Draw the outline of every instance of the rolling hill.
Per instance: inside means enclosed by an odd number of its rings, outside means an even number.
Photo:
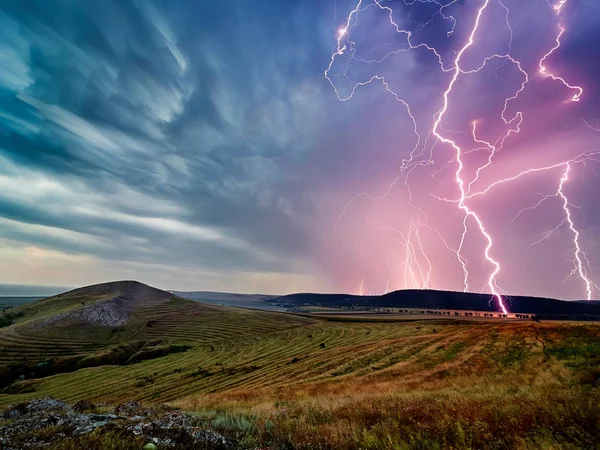
[[[191,301],[135,281],[122,281],[95,285],[77,289],[15,308],[3,314],[11,321],[4,321],[5,327],[0,329],[0,388],[20,377],[43,376],[76,370],[84,367],[126,363],[132,358],[159,356],[200,344],[209,345],[241,335],[252,336],[310,323],[310,319],[291,316],[280,317],[276,314],[235,308],[228,308]],[[253,318],[261,313],[259,321]]]
[[[124,325],[129,321],[131,315],[141,308],[160,305],[175,298],[172,294],[134,281],[121,281],[94,285],[76,289],[17,308],[16,312],[22,311],[24,313],[21,323],[29,323],[37,328],[41,328],[51,325],[67,326],[70,324],[77,325],[79,321],[89,324],[113,327]]]

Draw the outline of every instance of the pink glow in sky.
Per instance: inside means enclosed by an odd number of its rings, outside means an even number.
[[[594,281],[598,242],[587,222],[593,196],[600,159],[600,133],[583,118],[589,116],[589,104],[585,104],[585,80],[561,61],[563,41],[568,34],[568,2],[523,5],[517,1],[483,0],[460,6],[455,2],[439,2],[431,12],[430,22],[419,28],[407,18],[407,4],[398,8],[384,1],[358,1],[343,20],[343,27],[325,74],[340,102],[361,102],[363,96],[388,95],[397,104],[388,119],[365,124],[365,133],[375,126],[384,137],[388,129],[402,127],[402,138],[385,144],[398,147],[395,176],[389,171],[385,180],[368,182],[368,188],[349,197],[334,222],[331,249],[334,255],[326,259],[333,276],[345,291],[379,294],[398,289],[427,288],[481,291],[493,294],[499,310],[511,309],[504,295],[511,293],[594,300],[600,293]],[[424,32],[430,27],[447,30],[444,36]],[[377,150],[366,147],[363,151],[378,160]]]

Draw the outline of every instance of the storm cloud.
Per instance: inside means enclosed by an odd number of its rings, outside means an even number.
[[[418,141],[407,112],[378,82],[359,88],[351,102],[340,102],[323,73],[330,63],[337,33],[354,2],[288,1],[127,1],[33,0],[26,3],[10,0],[0,5],[0,253],[1,282],[74,285],[131,277],[164,288],[280,292],[299,290],[350,290],[369,272],[378,280],[376,291],[385,291],[391,253],[401,252],[378,240],[382,225],[366,226],[370,216],[402,221],[411,211],[403,192],[381,207],[387,212],[372,214],[372,205],[359,203],[345,212],[346,243],[337,249],[332,234],[346,203],[358,192],[384,192]],[[586,100],[566,118],[560,115],[547,129],[538,123],[523,132],[514,147],[527,149],[547,144],[549,130],[565,124],[572,127],[548,144],[550,154],[559,142],[568,142],[583,125],[580,118],[592,121],[597,115],[598,86],[591,79],[597,71],[595,28],[600,8],[590,0],[564,12],[570,30],[553,64],[587,88]],[[363,63],[333,68],[332,78],[342,93],[376,73],[385,75],[390,87],[406,96],[418,123],[418,133],[425,138],[449,78],[429,52],[403,52],[381,64]],[[452,23],[436,13],[436,3],[391,1],[397,22],[413,30],[421,41],[435,46],[448,62],[467,35],[477,0],[451,2],[458,21],[454,35],[448,35]],[[554,19],[545,0],[527,3],[506,0],[513,13],[515,56],[526,60],[553,41]],[[492,95],[487,97],[472,95],[455,107],[445,126],[464,132],[462,118],[496,114],[497,99],[513,90],[520,73],[498,66],[508,83],[491,92],[478,78],[462,88]],[[391,48],[405,45],[389,25],[388,17],[372,9],[363,11],[354,39],[367,39],[369,46],[357,56],[374,61]],[[529,224],[506,240],[511,251],[554,225],[552,214]],[[501,48],[506,46],[510,35],[493,27],[505,19],[498,3],[484,39]],[[547,106],[531,101],[537,94],[550,102],[562,93],[546,85],[533,88],[523,110],[534,115]],[[462,275],[454,269],[438,271],[439,287],[459,288]],[[544,274],[540,271],[532,285],[516,277],[506,281],[521,293],[535,293]],[[588,246],[594,245],[593,233],[600,221],[589,212],[586,233]],[[416,186],[430,186],[436,179],[416,172]],[[514,164],[515,153],[506,152],[508,160],[499,159],[499,166]],[[450,159],[446,150],[434,159],[441,165]],[[401,274],[391,287],[403,287]],[[577,296],[569,287],[561,295]]]

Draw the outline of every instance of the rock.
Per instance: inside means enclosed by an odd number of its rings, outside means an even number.
[[[33,414],[45,412],[66,413],[74,412],[71,406],[64,402],[50,397],[46,397],[39,400],[34,400],[30,402],[27,406],[27,410],[29,414]]]
[[[221,450],[234,450],[235,446],[232,441],[231,441],[220,434],[210,430],[198,429],[191,434],[196,444],[210,445],[209,449],[210,448]]]
[[[137,415],[141,410],[141,406],[139,402],[133,401],[125,404],[121,404],[115,407],[114,413],[118,415],[131,416]]]
[[[103,429],[120,431],[127,435],[142,436],[146,443],[144,449],[159,449],[197,448],[217,450],[232,450],[236,448],[235,443],[215,431],[196,428],[191,426],[194,420],[180,410],[163,405],[158,405],[153,408],[145,408],[137,402],[130,402],[116,407],[113,414],[99,414],[92,412],[94,405],[87,401],[77,402],[73,407],[61,401],[50,398],[26,402],[8,408],[2,415],[9,422],[0,428],[0,448],[14,449],[21,448],[42,448],[75,436],[80,436]]]
[[[5,419],[14,419],[19,417],[27,413],[27,408],[28,404],[26,403],[22,403],[14,406],[10,406],[3,412],[2,417]]]
[[[73,410],[76,412],[80,413],[88,411],[94,411],[96,410],[96,406],[90,402],[86,400],[80,400],[73,405]]]

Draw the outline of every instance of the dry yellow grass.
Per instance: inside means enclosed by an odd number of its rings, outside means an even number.
[[[237,311],[235,316],[221,308],[190,321],[181,316],[153,329],[139,331],[193,343],[193,350],[131,365],[96,367],[36,380],[28,380],[35,392],[0,396],[0,405],[48,394],[68,401],[83,399],[113,403],[136,399],[147,403],[166,402],[194,412],[208,425],[251,445],[272,445],[284,448],[553,448],[593,448],[600,445],[600,396],[598,392],[600,353],[600,326],[595,324],[512,322],[457,322],[453,320],[432,320],[394,323],[362,322],[333,322],[276,314]]]

